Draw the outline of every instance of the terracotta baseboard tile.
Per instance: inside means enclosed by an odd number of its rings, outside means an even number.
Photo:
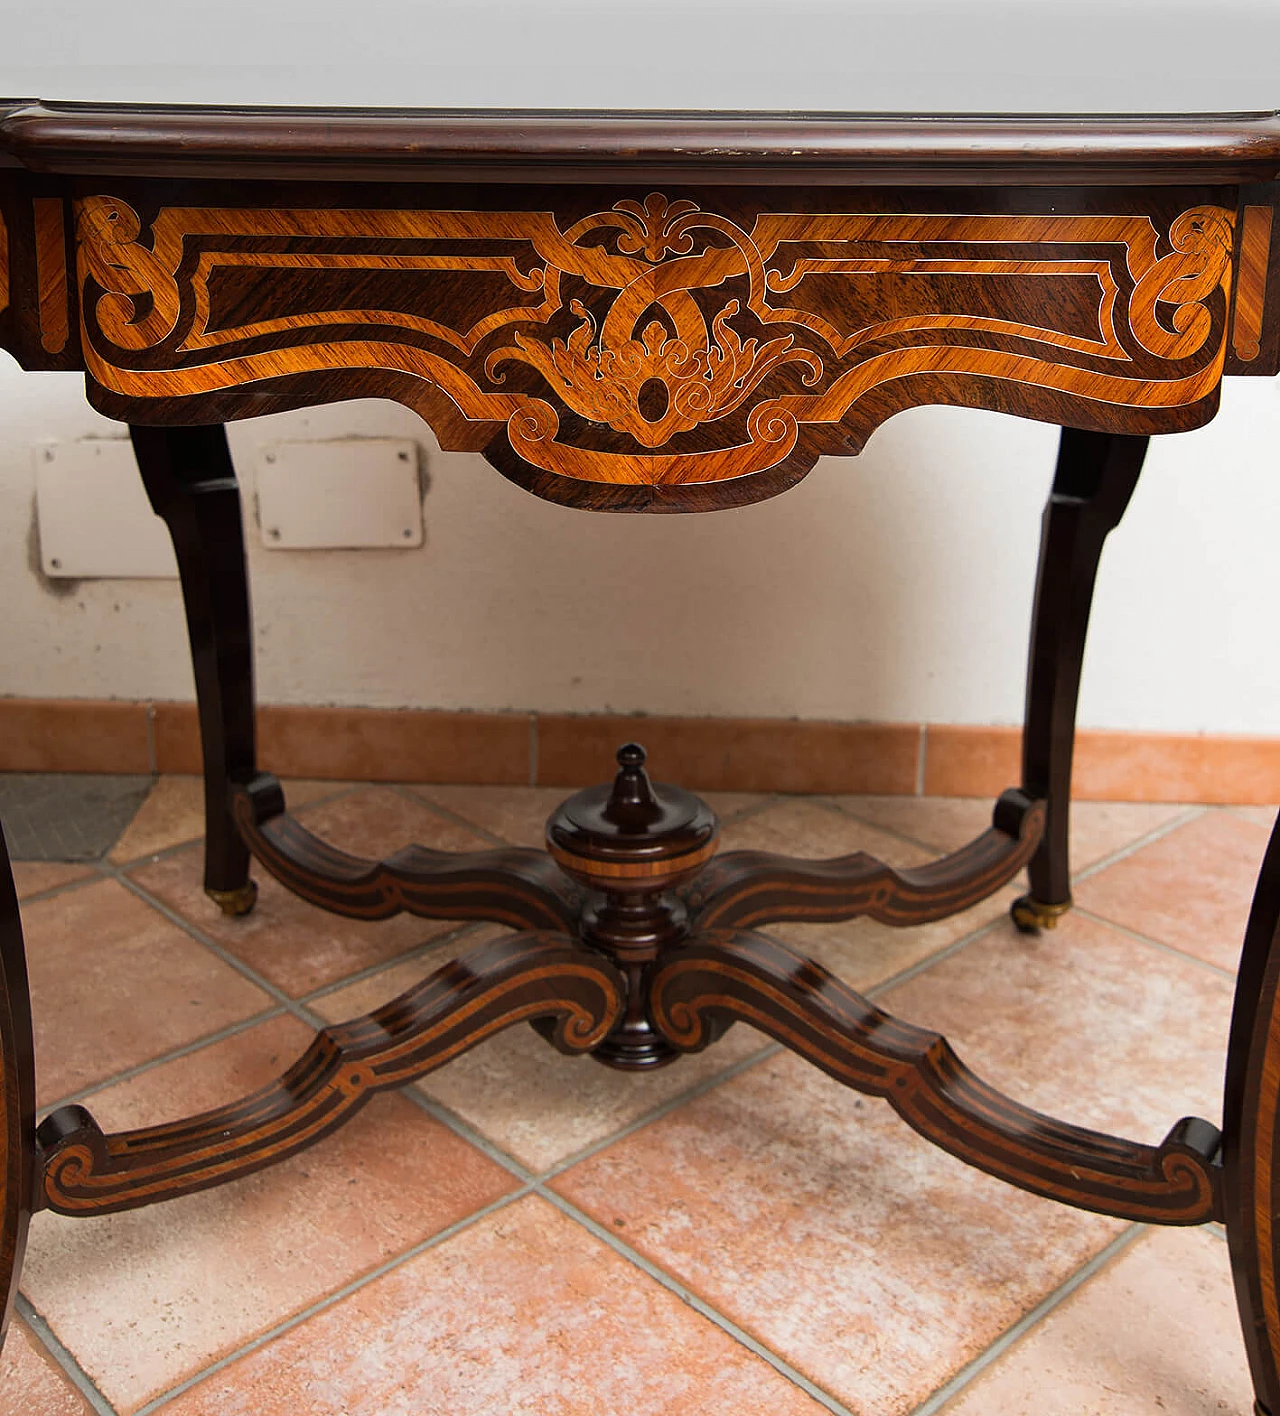
[[[576,786],[608,779],[617,747],[632,737],[645,743],[654,776],[697,790],[909,794],[915,791],[920,729],[916,724],[875,724],[763,719],[729,719],[582,715],[538,715],[538,785]]]
[[[1280,738],[1081,729],[1077,735],[1073,769],[1073,797],[1083,800],[1272,805],[1280,801]],[[924,795],[990,796],[1019,781],[1021,733],[1019,728],[931,724],[926,731]]]
[[[929,724],[925,730],[925,764],[923,778],[923,794],[942,796],[991,796],[1020,782],[1021,728],[1001,726],[939,725]]]
[[[1273,805],[1280,801],[1280,738],[1084,730],[1078,736],[1073,786],[1074,794],[1083,799]]]
[[[343,780],[527,785],[529,781],[530,723],[529,714],[398,710],[263,704],[258,713],[259,761],[263,768],[282,776]],[[193,704],[161,703],[155,705],[154,734],[159,772],[196,773],[201,772],[199,730]]]
[[[152,770],[148,745],[147,704],[139,702],[84,700],[45,700],[0,698],[0,772],[76,772],[146,774]]]
[[[924,731],[923,793],[932,796],[991,797],[1020,780],[1020,728],[1008,726],[885,724],[773,719],[461,712],[267,704],[259,709],[260,761],[281,776],[323,779],[525,786],[538,785],[571,788],[608,779],[615,749],[629,738],[644,742],[656,777],[702,791],[914,795]],[[1280,798],[1280,738],[1081,729],[1077,739],[1073,795],[1084,800],[1274,805]],[[200,741],[195,707],[192,703],[0,699],[0,771],[200,773]],[[147,750],[149,713],[154,763]]]

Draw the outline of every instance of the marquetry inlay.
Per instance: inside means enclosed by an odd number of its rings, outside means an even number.
[[[49,353],[59,353],[65,348],[69,333],[66,257],[63,217],[63,202],[57,198],[36,198],[33,203],[36,240],[37,275],[39,292],[39,314],[42,346]]]
[[[1206,399],[1220,380],[1234,215],[1214,205],[1186,208],[1162,231],[1145,215],[752,212],[735,216],[653,192],[568,221],[549,211],[162,207],[147,233],[127,202],[104,194],[77,203],[77,243],[87,367],[98,384],[123,397],[184,399],[292,376],[375,369],[407,376],[406,403],[443,393],[465,422],[503,428],[516,456],[542,471],[590,483],[690,483],[738,478],[778,466],[809,431],[814,453],[827,449],[820,430],[846,425],[829,450],[848,449],[850,424],[864,434],[892,410],[974,377],[1130,408],[1175,409]],[[870,395],[893,384],[896,405],[859,411]]]
[[[1232,333],[1234,351],[1241,360],[1252,360],[1258,357],[1263,322],[1274,210],[1269,206],[1249,205],[1244,208]]]

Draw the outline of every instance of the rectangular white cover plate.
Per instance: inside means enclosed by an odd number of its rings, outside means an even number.
[[[176,578],[177,567],[165,523],[153,513],[141,481],[131,445],[127,439],[88,439],[44,444],[35,449],[37,513],[41,565],[46,576],[58,578]]]
[[[423,544],[423,524],[418,467],[418,446],[411,440],[374,439],[284,442],[261,446],[256,463],[258,518],[263,546],[269,549],[414,548]]]

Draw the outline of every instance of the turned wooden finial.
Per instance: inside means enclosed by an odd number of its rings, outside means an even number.
[[[628,742],[615,752],[618,769],[608,801],[602,814],[605,820],[632,831],[641,830],[662,815],[662,809],[656,799],[645,766],[647,753],[640,743]]]

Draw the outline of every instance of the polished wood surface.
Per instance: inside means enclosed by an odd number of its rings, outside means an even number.
[[[620,1013],[626,988],[615,968],[562,934],[515,934],[474,948],[369,1015],[324,1028],[297,1062],[276,1082],[237,1103],[174,1123],[106,1136],[83,1106],[61,1107],[42,1122],[37,1134],[42,1191],[38,1204],[71,1215],[105,1214],[192,1192],[232,1180],[284,1159],[331,1133],[379,1091],[400,1087],[422,1076],[508,1026],[537,1019],[547,1023],[544,1033],[560,1051],[573,1055],[597,1047]]]
[[[323,1030],[293,1068],[254,1097],[172,1125],[107,1136],[83,1107],[62,1108],[35,1130],[27,990],[15,904],[0,892],[0,1030],[5,1146],[0,1291],[12,1291],[32,1200],[67,1214],[101,1214],[223,1183],[287,1156],[327,1134],[377,1090],[416,1078],[501,1028],[526,1020],[555,1045],[628,1071],[671,1064],[741,1021],[760,1028],[851,1087],[887,1099],[913,1128],[962,1159],[1029,1191],[1131,1221],[1227,1224],[1260,1412],[1280,1416],[1280,1275],[1273,1229],[1280,1196],[1280,845],[1273,841],[1250,925],[1232,1035],[1224,1129],[1185,1117],[1157,1145],[1094,1133],[1027,1109],[971,1074],[942,1036],[892,1017],[753,925],[867,915],[897,926],[936,920],[987,897],[1027,865],[1031,888],[1013,911],[1021,928],[1046,927],[1069,905],[1068,800],[1080,668],[1098,557],[1135,488],[1148,435],[1195,429],[1215,415],[1224,375],[1280,373],[1280,285],[1276,249],[1280,116],[1040,119],[651,114],[221,111],[47,104],[0,100],[0,345],[28,369],[82,371],[93,406],[130,424],[145,486],[176,547],[196,668],[207,803],[206,889],[230,913],[253,908],[250,856],[301,897],[343,915],[486,919],[521,931],[462,956],[372,1015]],[[935,863],[900,871],[861,853],[821,862],[748,851],[716,856],[716,818],[695,796],[649,779],[642,747],[623,745],[613,781],[571,797],[548,821],[548,848],[451,855],[410,846],[381,861],[331,847],[288,816],[279,784],[256,765],[250,620],[239,497],[223,423],[357,396],[394,399],[420,412],[445,448],[474,451],[535,495],[577,507],[627,511],[704,511],[756,502],[794,486],[823,454],[852,454],[894,412],[926,403],[978,407],[1061,424],[1062,446],[1043,526],[1029,668],[1022,782],[998,800],[989,831]]]
[[[0,1344],[3,1340],[17,1295],[30,1215],[34,1206],[36,1096],[35,1092],[34,1051],[28,979],[16,891],[4,836],[0,831],[0,1140],[4,1147],[0,1160]]]
[[[1220,1215],[1217,1128],[1198,1118],[1183,1118],[1159,1147],[1136,1144],[1057,1121],[1007,1098],[970,1072],[942,1035],[902,1022],[874,1006],[819,965],[776,940],[747,932],[707,931],[664,957],[652,981],[651,1011],[657,1030],[681,1050],[698,1051],[720,1036],[729,1022],[745,1021],[774,1037],[844,1084],[887,1101],[913,1129],[966,1162],[1026,1190],[1082,1208],[1132,1220],[1169,1224],[1198,1224]]]
[[[81,357],[98,407],[134,422],[213,422],[265,406],[244,396],[259,391],[273,407],[381,391],[421,412],[446,447],[482,449],[497,468],[540,495],[569,504],[622,509],[696,509],[754,501],[789,487],[824,453],[854,452],[886,417],[915,403],[978,403],[1107,432],[1148,433],[1189,429],[1213,414],[1226,356],[1236,209],[1182,190],[1064,196],[1059,190],[1027,193],[1020,213],[984,210],[981,192],[917,191],[906,210],[886,194],[795,194],[793,207],[718,195],[567,193],[549,210],[527,189],[491,188],[474,207],[383,205],[400,192],[380,191],[361,207],[338,206],[343,194],[274,192],[246,188],[232,205],[148,205],[126,182],[120,192],[78,197],[67,212],[79,296]],[[1246,343],[1257,344],[1257,279],[1253,280]],[[51,350],[41,293],[42,348]]]
[[[0,100],[0,159],[46,173],[243,178],[253,170],[273,178],[331,177],[349,181],[495,180],[586,181],[620,177],[647,181],[651,173],[717,182],[838,181],[908,185],[945,180],[1003,186],[1025,182],[1126,183],[1271,181],[1280,173],[1280,115],[1273,113],[1175,116],[1015,117],[667,112],[229,109]]]

